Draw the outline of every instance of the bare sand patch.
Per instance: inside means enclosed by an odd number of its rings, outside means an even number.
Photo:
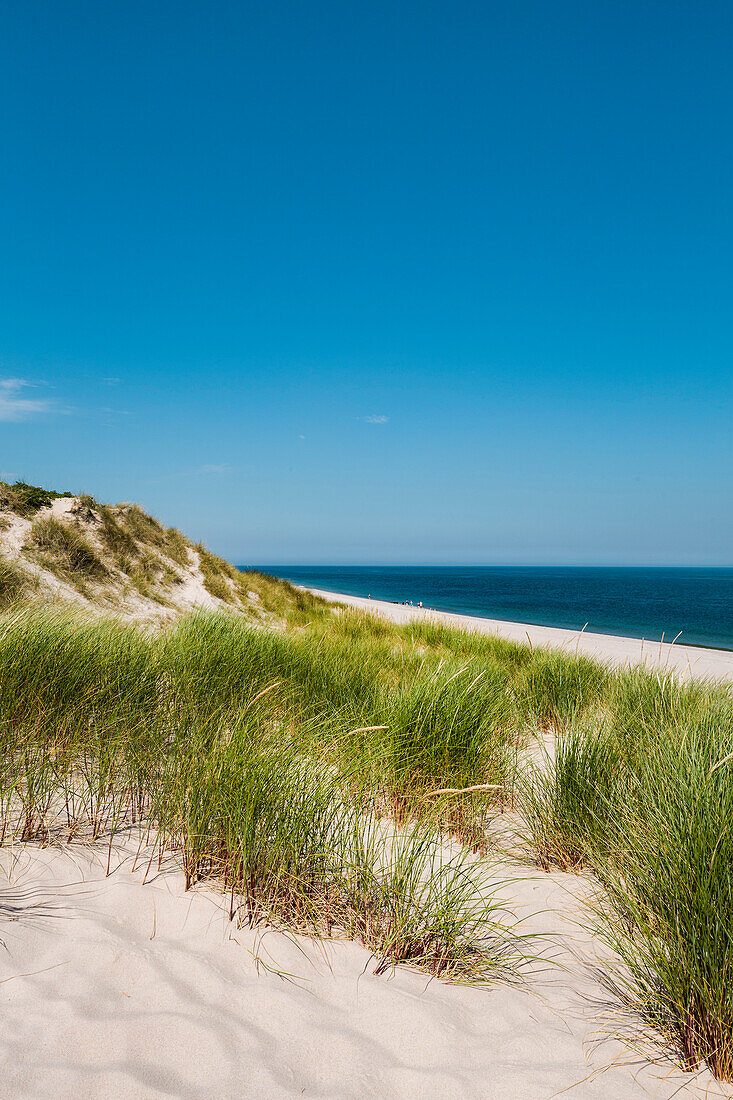
[[[582,929],[579,896],[589,887],[577,876],[507,867],[506,898],[516,913],[527,918],[525,931],[549,934],[536,945],[538,957],[523,987],[499,983],[486,988],[446,984],[400,966],[391,977],[373,975],[374,963],[365,949],[351,942],[317,942],[275,932],[256,932],[231,924],[220,894],[207,887],[185,893],[182,873],[170,866],[143,881],[147,860],[133,868],[134,844],[113,854],[111,876],[106,878],[107,848],[21,846],[0,851],[0,933],[6,947],[0,956],[0,984],[4,1021],[0,1037],[2,1094],[18,1098],[152,1098],[293,1097],[548,1098],[558,1096],[616,1098],[730,1095],[705,1072],[694,1077],[664,1063],[653,1065],[608,1036],[600,1004],[606,996],[586,965],[596,951],[592,937]]]

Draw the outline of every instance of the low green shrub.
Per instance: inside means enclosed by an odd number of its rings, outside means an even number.
[[[64,497],[70,497],[74,494],[66,492],[58,492],[27,484],[23,482],[16,482],[12,485],[4,482],[0,482],[0,508],[6,508],[28,518],[44,507],[50,506],[54,500]]]

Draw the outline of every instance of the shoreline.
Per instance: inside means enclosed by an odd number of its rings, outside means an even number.
[[[471,616],[356,596],[301,585],[297,586],[334,603],[340,603],[387,618],[397,624],[426,619],[459,629],[491,634],[534,647],[551,647],[569,649],[616,667],[628,665],[642,665],[657,671],[672,671],[684,677],[733,681],[733,650],[596,633]]]

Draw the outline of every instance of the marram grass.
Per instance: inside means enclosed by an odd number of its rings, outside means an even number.
[[[113,835],[121,826],[137,820],[179,858],[189,885],[212,879],[225,890],[233,920],[356,937],[375,953],[381,970],[404,961],[445,977],[486,979],[506,972],[517,943],[502,933],[484,861],[470,852],[487,850],[491,817],[513,802],[523,815],[528,842],[541,866],[592,871],[601,885],[598,916],[605,935],[624,964],[614,978],[614,990],[652,1025],[688,1069],[706,1063],[719,1078],[733,1078],[733,699],[728,689],[635,670],[613,673],[573,654],[550,653],[425,623],[394,626],[345,611],[333,615],[305,602],[282,631],[264,630],[233,614],[192,615],[156,632],[60,610],[24,608],[13,601],[0,620],[0,835],[39,841]],[[549,754],[530,770],[517,766],[529,732],[542,730]],[[463,843],[446,846],[446,833]]]
[[[594,725],[578,725],[558,740],[554,761],[525,781],[521,797],[529,834],[540,863],[570,869],[581,866],[593,869],[604,889],[597,910],[601,931],[624,964],[608,981],[616,994],[664,1038],[687,1070],[705,1063],[718,1078],[733,1080],[733,727],[733,697],[727,688],[677,685],[666,678],[636,672],[622,675],[614,686],[621,705]]]
[[[194,617],[167,632],[151,633],[111,620],[84,617],[70,612],[26,609],[0,623],[1,828],[3,841],[96,839],[136,820],[155,834],[160,850],[178,854],[189,887],[202,880],[218,881],[227,893],[232,919],[254,924],[262,921],[318,935],[340,933],[360,939],[375,953],[380,970],[403,961],[444,976],[481,981],[505,972],[510,964],[509,936],[501,933],[482,865],[460,856],[445,859],[441,831],[426,822],[400,827],[376,810],[371,792],[361,790],[356,776],[346,783],[323,749],[333,743],[333,730],[320,730],[318,711],[338,687],[332,674],[317,675],[299,652],[282,651],[275,635],[242,626],[235,618]],[[350,718],[362,681],[356,677],[343,698]]]

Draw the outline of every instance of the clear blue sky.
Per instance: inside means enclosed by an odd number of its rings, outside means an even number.
[[[733,9],[729,2],[404,3],[90,2],[5,4],[0,19],[0,380],[0,476],[92,493],[104,500],[132,499],[238,562],[388,562],[733,564]]]

